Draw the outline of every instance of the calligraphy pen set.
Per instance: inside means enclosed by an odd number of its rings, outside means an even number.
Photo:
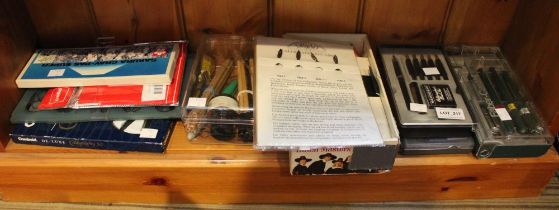
[[[217,35],[206,37],[204,41],[198,48],[196,57],[190,74],[188,91],[189,97],[185,97],[183,119],[188,139],[195,143],[238,143],[243,144],[252,143],[253,137],[253,104],[254,64],[252,44],[251,40],[238,36]]]
[[[481,158],[490,157],[529,157],[543,155],[549,148],[553,141],[546,128],[545,124],[527,94],[518,81],[503,55],[498,47],[460,46],[450,46],[445,50],[460,87],[464,90],[464,94],[476,123],[475,127],[477,140],[477,146],[475,152],[476,156]]]
[[[380,49],[381,58],[388,86],[392,92],[392,103],[398,123],[401,143],[400,152],[406,154],[473,153],[479,158],[510,157],[535,157],[545,154],[553,142],[542,119],[498,47],[464,46],[449,46],[444,49],[445,55],[440,49],[416,48],[400,48],[388,47]]]
[[[439,49],[421,48],[397,48],[388,47],[380,49],[381,60],[384,66],[387,83],[392,95],[392,100],[400,132],[401,154],[431,154],[454,153],[470,153],[474,146],[474,142],[472,130],[473,122],[465,102],[446,63],[443,53]]]

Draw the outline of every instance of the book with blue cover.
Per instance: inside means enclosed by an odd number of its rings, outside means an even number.
[[[15,143],[24,144],[78,148],[101,149],[123,151],[164,152],[174,124],[175,120],[130,120],[128,121],[109,121],[93,122],[71,123],[28,123],[16,124],[10,135]]]
[[[155,84],[167,85],[171,82],[179,50],[179,42],[161,42],[159,43],[148,43],[122,46],[83,48],[53,49],[40,49],[35,52],[16,80],[16,83],[19,88],[34,88],[82,86],[113,85],[132,85]]]

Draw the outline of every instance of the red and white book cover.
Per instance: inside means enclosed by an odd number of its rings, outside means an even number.
[[[76,109],[83,108],[116,107],[151,106],[177,106],[179,101],[180,90],[182,82],[187,54],[186,51],[186,42],[180,45],[180,52],[177,58],[175,70],[171,83],[167,85],[140,85],[118,86],[95,86],[73,87],[61,87],[49,89],[43,98],[37,109],[41,110],[68,108],[72,108]]]

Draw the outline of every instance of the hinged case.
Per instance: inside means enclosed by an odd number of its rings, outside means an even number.
[[[397,120],[401,139],[401,154],[434,154],[457,153],[470,153],[473,148],[473,122],[459,88],[456,84],[441,50],[433,48],[380,47],[380,53],[386,81]],[[450,115],[442,116],[445,112]]]
[[[477,142],[475,153],[478,158],[511,157],[534,157],[542,155],[549,149],[553,141],[546,127],[546,123],[541,118],[538,111],[516,76],[498,47],[470,46],[450,46],[445,49],[449,63],[458,83],[464,91],[464,96],[467,100],[471,112],[474,117]]]

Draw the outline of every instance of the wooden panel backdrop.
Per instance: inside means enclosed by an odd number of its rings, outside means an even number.
[[[278,0],[273,2],[273,35],[280,36],[285,33],[290,32],[320,32],[343,33],[355,33],[356,29],[359,11],[359,0]]]
[[[559,50],[559,1],[553,0],[549,0],[531,1],[525,0],[520,3],[516,16],[503,45],[503,49],[511,64],[522,77],[529,90],[534,98],[536,104],[541,108],[544,118],[548,120],[553,134],[556,134],[559,129],[559,96],[558,92],[559,88]]]
[[[226,0],[182,0],[185,19],[186,29],[189,38],[195,47],[205,33],[231,33],[249,35],[266,35],[268,28],[268,2],[264,0],[238,0],[234,1]]]
[[[48,48],[53,47],[71,47],[92,45],[95,39],[98,35],[95,26],[90,9],[89,1],[85,0],[25,0],[26,4],[38,35],[40,46]]]
[[[504,36],[511,22],[518,4],[518,0],[457,0],[453,2],[444,39],[444,43],[450,44],[455,43],[489,44],[501,43]]]
[[[150,0],[91,0],[98,29],[101,36],[114,36],[117,43],[129,43],[151,41],[177,40],[182,38],[181,31],[179,7],[174,0],[160,0],[156,1]]]
[[[0,104],[0,151],[4,151],[4,146],[8,139],[9,125],[9,117],[20,96],[20,91],[18,91],[14,81],[25,62],[31,55],[35,42],[35,34],[30,20],[26,11],[25,6],[21,1],[7,1],[2,0],[0,3],[0,91],[1,95]]]
[[[371,39],[378,43],[395,44],[435,44],[440,43],[440,37],[445,24],[447,9],[451,1],[442,0],[366,0],[364,8],[363,27],[363,32],[368,34]]]
[[[371,41],[379,43],[434,44],[444,43],[499,44],[512,19],[519,0],[326,0],[241,0],[237,1],[221,0],[163,0],[159,1],[141,0],[25,0],[40,39],[40,43],[45,46],[73,46],[81,44],[93,44],[97,36],[115,36],[117,43],[188,38],[196,43],[204,33],[232,33],[254,35],[266,35],[270,31],[272,35],[279,36],[287,32],[300,32],[369,33]]]

